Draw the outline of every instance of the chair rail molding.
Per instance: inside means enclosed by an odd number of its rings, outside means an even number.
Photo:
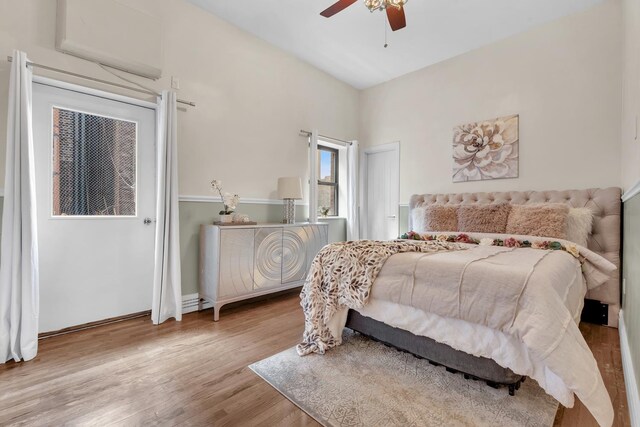
[[[179,195],[179,202],[190,202],[213,203],[222,203],[219,196],[188,195]],[[283,205],[283,200],[277,199],[255,198],[247,198],[243,197],[239,200],[241,204],[256,204],[279,205]],[[301,200],[296,200],[295,204],[299,206],[305,206],[309,204]]]
[[[627,201],[639,193],[640,193],[640,181],[639,179],[636,183],[624,192],[621,198],[623,203]]]

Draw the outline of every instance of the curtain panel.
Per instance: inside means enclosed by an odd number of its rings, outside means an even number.
[[[182,318],[182,302],[179,225],[178,182],[177,129],[176,93],[169,91],[163,91],[157,111],[157,200],[155,262],[152,312],[152,320],[154,324],[159,324],[173,317],[179,322]]]
[[[39,277],[34,156],[32,121],[32,72],[27,63],[27,57],[24,52],[14,51],[11,67],[8,102],[4,207],[2,217],[2,232],[0,246],[0,361],[2,363],[12,359],[16,361],[33,359],[38,353]]]
[[[309,194],[309,223],[315,223],[318,221],[318,177],[317,163],[318,153],[318,137],[319,133],[318,130],[313,130],[309,140],[309,177],[310,175],[309,182],[310,187]]]
[[[359,152],[358,141],[352,141],[347,150],[347,210],[346,214],[347,220],[347,240],[350,241],[359,239],[359,194],[358,190],[359,186],[358,180],[359,168],[358,170]]]

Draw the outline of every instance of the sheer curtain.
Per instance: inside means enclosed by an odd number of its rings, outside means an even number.
[[[358,169],[359,149],[357,141],[352,141],[351,144],[347,148],[347,234],[347,240],[359,240],[359,220],[358,197]]]
[[[10,76],[7,129],[4,207],[2,217],[2,231],[0,249],[0,364],[12,359],[16,361],[33,359],[37,355],[38,342],[39,283],[34,160],[32,123],[32,72],[27,65],[27,58],[24,52],[14,51]]]
[[[169,91],[163,91],[159,104],[157,120],[157,148],[158,152],[157,163],[157,206],[154,285],[153,292],[152,318],[153,324],[159,324],[172,317],[179,321],[182,317],[182,304],[180,250],[178,189],[177,124],[176,93]]]

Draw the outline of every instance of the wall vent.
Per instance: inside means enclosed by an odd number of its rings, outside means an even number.
[[[162,25],[160,19],[112,0],[89,1],[85,0],[57,0],[57,11],[56,49],[65,53],[148,78],[155,79],[161,77],[163,58]]]

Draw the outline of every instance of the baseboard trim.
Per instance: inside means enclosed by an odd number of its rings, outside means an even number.
[[[632,360],[625,323],[622,310],[620,310],[619,321],[619,329],[621,348],[621,353],[627,399],[630,415],[631,426],[640,426],[640,400],[638,386]]]
[[[54,331],[44,332],[38,334],[38,339],[44,339],[88,329],[94,328],[106,325],[120,322],[132,319],[149,316],[151,315],[151,310],[139,312],[110,318],[69,327]]]
[[[184,314],[194,312],[199,310],[200,299],[198,293],[192,293],[194,294],[183,295],[182,300],[182,313]],[[210,302],[206,301],[202,301],[202,309],[212,308],[214,306]]]

